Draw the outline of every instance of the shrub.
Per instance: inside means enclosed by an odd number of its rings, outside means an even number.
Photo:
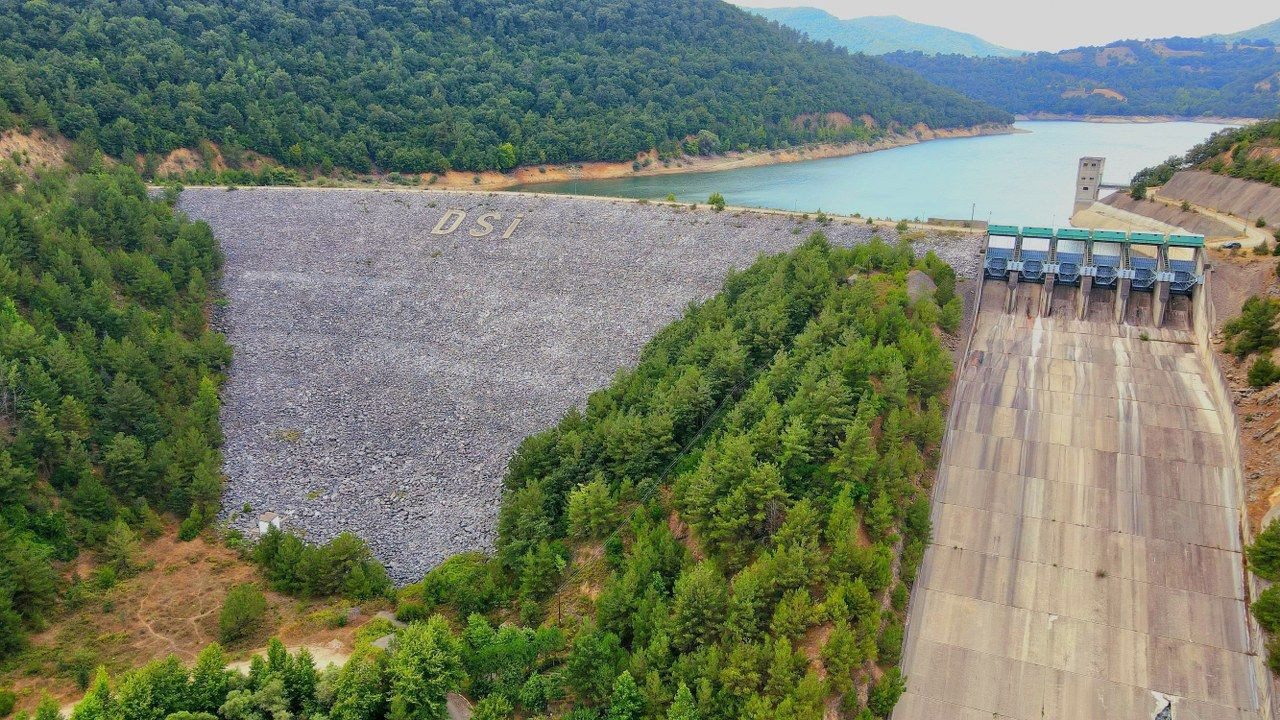
[[[1266,387],[1280,380],[1280,367],[1273,361],[1269,355],[1264,355],[1257,358],[1249,368],[1247,378],[1250,385],[1256,388]]]
[[[1227,349],[1241,359],[1253,352],[1272,350],[1280,345],[1280,331],[1276,327],[1276,320],[1280,313],[1280,301],[1256,296],[1247,299],[1242,308],[1241,315],[1226,323],[1223,329],[1228,339]]]
[[[714,211],[719,212],[724,210],[726,204],[723,195],[718,192],[711,194],[708,200],[708,203]]]
[[[192,540],[198,536],[204,527],[204,520],[200,509],[197,507],[192,509],[191,513],[184,519],[180,525],[178,535],[179,540],[184,541],[188,541]]]
[[[1280,629],[1280,586],[1272,586],[1264,590],[1252,604],[1251,609],[1260,626],[1269,633],[1274,633]]]
[[[484,614],[491,610],[503,596],[495,578],[495,569],[487,558],[480,552],[466,552],[452,557],[426,574],[422,580],[401,590],[398,599],[398,614],[403,610],[407,616],[401,620],[425,619],[431,609],[445,604],[456,609],[461,618],[474,613]]]
[[[1263,228],[1267,226],[1267,222],[1265,218],[1259,217],[1256,221],[1256,227]]]
[[[941,329],[949,333],[954,333],[959,327],[963,318],[963,303],[959,296],[953,296],[942,308],[938,320],[938,324]]]
[[[7,688],[0,691],[0,717],[6,717],[10,715],[15,707],[17,698],[15,693]]]
[[[879,681],[874,683],[869,692],[867,706],[877,718],[888,718],[901,695],[905,689],[905,682],[899,669],[895,667],[890,669]]]
[[[1280,523],[1274,520],[1263,529],[1245,551],[1250,569],[1258,576],[1268,580],[1275,581],[1280,578]]]
[[[267,603],[262,591],[252,584],[242,584],[231,587],[225,599],[219,618],[219,631],[222,642],[229,644],[241,640],[256,630],[260,625],[267,612]]]
[[[309,545],[296,535],[271,528],[255,547],[252,554],[253,560],[262,567],[272,588],[292,595],[321,596],[343,595],[356,600],[366,600],[390,593],[391,584],[382,565],[375,559],[365,543],[354,535],[345,532],[322,546]]]

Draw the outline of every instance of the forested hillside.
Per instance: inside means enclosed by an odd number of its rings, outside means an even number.
[[[931,81],[1015,113],[1057,113],[1075,115],[1168,115],[1183,116],[1268,117],[1280,110],[1280,52],[1273,44],[1229,45],[1206,39],[1171,38],[1153,41],[1122,41],[1103,47],[1084,47],[1057,53],[1042,52],[1012,59],[967,57],[956,55],[931,56],[920,53],[896,53],[883,56],[886,61],[918,72]]]
[[[885,717],[902,687],[896,666],[908,591],[930,535],[927,490],[943,428],[942,394],[950,380],[951,360],[935,336],[935,323],[956,326],[960,308],[950,268],[934,259],[925,264],[940,284],[937,294],[909,302],[903,278],[914,263],[910,248],[874,243],[847,251],[815,237],[793,253],[766,259],[727,280],[722,294],[694,308],[650,342],[638,363],[552,429],[528,439],[510,463],[495,558],[456,557],[401,594],[402,618],[443,611],[464,625],[464,656],[475,646],[463,687],[475,700],[536,715],[550,705],[595,708],[608,718],[822,718],[825,700],[844,708],[847,717]],[[481,615],[506,607],[539,632],[494,629]],[[857,695],[873,685],[865,708]]]
[[[880,62],[806,40],[719,0],[427,0],[244,0],[154,0],[59,3],[0,0],[0,124],[12,124],[14,113],[116,156],[151,155],[150,168],[169,150],[215,140],[232,163],[247,148],[296,167],[415,172],[512,168],[516,165],[628,159],[652,147],[709,152],[832,139],[866,138],[891,126],[956,127],[1009,119],[1006,114]],[[856,122],[828,123],[798,118],[841,112]],[[864,114],[875,120],[876,130],[856,120]]]
[[[1239,128],[1224,130],[1216,133],[1207,140],[1193,147],[1183,156],[1174,156],[1159,165],[1140,170],[1131,181],[1135,188],[1164,184],[1179,170],[1194,168],[1280,186],[1280,120],[1270,120]]]
[[[159,662],[111,681],[101,674],[71,720],[129,717],[243,720],[298,717],[369,720],[443,717],[447,692],[462,692],[475,703],[473,720],[561,716],[575,720],[820,720],[825,717],[887,718],[904,687],[897,666],[908,594],[930,535],[928,491],[943,429],[943,400],[952,366],[936,335],[938,325],[955,329],[961,311],[951,269],[932,257],[917,261],[908,245],[835,248],[817,235],[796,251],[762,260],[727,279],[722,293],[691,308],[647,345],[639,362],[551,429],[527,439],[510,464],[495,556],[458,555],[399,593],[396,615],[407,627],[372,624],[343,668],[318,672],[305,652],[292,657],[278,644],[245,675],[225,672],[223,649],[211,645],[189,670],[176,662]],[[938,290],[910,300],[904,278],[914,266],[933,276]],[[278,556],[283,547],[274,533],[256,555]],[[48,702],[35,720],[54,720]]]
[[[1280,42],[1280,18],[1251,28],[1230,34],[1209,36],[1210,39],[1221,40],[1268,40],[1274,42]]]
[[[222,258],[207,225],[186,221],[163,200],[152,200],[132,169],[108,169],[87,155],[80,174],[47,173],[33,181],[6,160],[0,161],[0,658],[21,646],[26,629],[40,626],[58,598],[74,598],[130,572],[138,536],[160,529],[159,513],[171,512],[187,519],[183,531],[194,534],[216,515],[221,487],[217,390],[231,351],[220,335],[208,330],[205,314]],[[72,560],[85,547],[100,561],[94,578],[59,576],[52,563]]]
[[[877,55],[898,51],[919,51],[930,55],[949,54],[984,57],[1015,57],[1024,53],[991,43],[975,35],[928,24],[912,22],[896,15],[874,16],[840,19],[820,9],[809,7],[785,7],[781,8],[750,8],[753,13],[800,31],[817,41],[828,41],[855,52]]]

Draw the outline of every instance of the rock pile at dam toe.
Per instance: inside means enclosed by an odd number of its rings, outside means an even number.
[[[211,224],[227,258],[222,286],[227,302],[214,319],[236,350],[223,398],[225,506],[234,525],[250,529],[258,513],[272,510],[317,542],[349,530],[366,539],[397,581],[413,581],[454,552],[491,548],[506,463],[523,438],[550,426],[636,358],[642,345],[689,303],[716,293],[730,267],[746,268],[761,254],[789,250],[818,228],[835,244],[866,242],[875,230],[865,224],[836,221],[824,227],[792,216],[526,194],[292,189],[187,189],[182,195],[180,209]],[[921,238],[917,247],[934,249],[972,278],[977,249],[971,236],[943,234]]]

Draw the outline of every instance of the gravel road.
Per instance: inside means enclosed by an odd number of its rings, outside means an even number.
[[[185,189],[179,207],[211,225],[227,257],[223,289],[229,302],[215,317],[236,351],[223,399],[226,508],[235,512],[248,502],[254,511],[234,521],[247,529],[259,512],[273,510],[315,541],[349,530],[365,538],[398,582],[413,581],[454,552],[491,548],[505,464],[522,438],[549,426],[636,357],[643,343],[692,301],[715,293],[729,267],[745,268],[760,254],[788,250],[819,226],[782,215],[531,194],[292,189],[206,189]],[[976,263],[974,239],[938,235],[922,240],[972,278]],[[851,244],[868,240],[873,227],[837,221],[824,229],[833,243]]]

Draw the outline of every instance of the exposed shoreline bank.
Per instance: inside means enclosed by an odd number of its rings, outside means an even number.
[[[1031,121],[1059,121],[1126,124],[1145,124],[1171,122],[1193,122],[1209,124],[1222,124],[1245,125],[1257,122],[1262,118],[1205,116],[1151,115],[1077,115],[1058,113],[1036,112],[1015,115],[1016,122]]]
[[[649,164],[636,170],[631,162],[592,162],[564,165],[524,166],[507,173],[492,171],[450,171],[438,176],[431,187],[457,189],[489,190],[555,182],[707,172],[787,163],[826,158],[848,156],[913,145],[934,140],[1020,133],[1013,125],[985,124],[968,128],[936,130],[920,125],[905,133],[890,135],[872,142],[826,143],[806,145],[787,149],[735,152],[705,157],[686,157],[663,164],[653,152],[637,155],[637,162]]]

